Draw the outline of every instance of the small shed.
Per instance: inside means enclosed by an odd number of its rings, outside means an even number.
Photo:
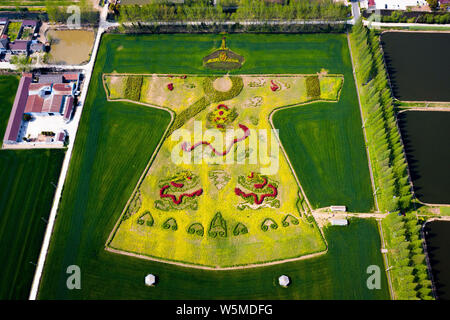
[[[332,206],[330,208],[332,212],[346,212],[346,206],[336,205]]]
[[[145,285],[148,286],[154,286],[156,283],[156,279],[155,275],[151,274],[148,274],[145,278]]]
[[[285,287],[289,286],[290,282],[290,278],[289,277],[285,275],[281,275],[278,279],[279,285],[283,287]]]
[[[332,219],[330,220],[331,224],[331,225],[336,226],[347,226],[348,224],[348,220],[346,219]]]

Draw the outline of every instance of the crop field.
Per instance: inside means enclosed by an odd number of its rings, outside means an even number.
[[[23,7],[44,7],[47,5],[68,6],[75,4],[80,1],[74,0],[71,1],[67,0],[0,0],[0,7],[16,7],[14,6]]]
[[[235,271],[202,271],[164,264],[105,251],[105,245],[131,194],[170,121],[170,114],[166,111],[124,101],[108,101],[103,86],[103,75],[115,73],[148,74],[211,75],[211,71],[203,68],[201,60],[204,56],[219,46],[221,38],[216,35],[160,35],[136,36],[104,35],[98,56],[71,163],[39,293],[40,299],[97,298],[227,298],[279,298],[387,298],[387,288],[384,292],[367,290],[365,282],[356,286],[355,268],[365,276],[366,262],[372,258],[382,263],[377,232],[375,223],[361,222],[353,227],[339,230],[332,228],[325,230],[330,251],[321,257],[275,266]],[[351,169],[357,166],[362,171],[347,178],[352,182],[366,181],[368,190],[353,196],[352,201],[361,201],[364,205],[345,204],[356,210],[372,207],[368,167],[363,146],[361,126],[354,87],[345,35],[236,35],[227,36],[228,46],[247,58],[240,71],[230,71],[230,78],[237,74],[245,75],[296,74],[317,74],[324,68],[330,74],[344,74],[344,79],[339,101],[345,98],[351,105],[338,108],[339,102],[322,102],[333,107],[333,112],[342,112],[348,117],[342,125],[353,124],[344,131],[355,140],[361,139],[360,144],[355,143],[349,148],[352,154],[362,154],[343,165]],[[293,280],[309,284],[300,290],[281,290],[274,285],[274,279],[281,270],[290,270]],[[82,271],[82,290],[67,290],[66,285],[66,267],[73,264],[79,265]],[[208,176],[198,178],[184,172],[173,181],[171,171],[161,178],[179,184],[179,177],[187,184],[189,193],[198,191],[196,181],[207,181]],[[149,272],[157,274],[160,279],[172,279],[153,288],[145,288],[142,278]],[[304,186],[308,199],[320,198],[322,177],[319,173],[319,181],[310,182],[309,187]],[[336,165],[330,155],[320,153],[311,170],[326,171],[321,165]],[[221,218],[210,224],[217,215],[213,210],[204,223],[204,233],[209,232],[212,224],[220,235]],[[142,215],[135,225],[137,229],[151,223],[150,215]],[[151,85],[150,79],[132,79],[131,87]],[[129,90],[128,94],[136,100],[152,98],[147,95]],[[118,86],[109,92],[119,99],[125,88]],[[163,223],[173,230],[174,221],[153,219],[155,224]],[[333,92],[334,84],[320,83],[325,92]],[[341,238],[343,246],[338,251],[331,242]],[[156,183],[152,178],[145,178],[142,185]],[[342,181],[332,181],[337,191],[341,186]],[[326,266],[344,261],[348,266]],[[131,203],[134,207],[141,202],[133,197]],[[250,172],[245,172],[243,179],[254,177]],[[362,224],[364,230],[348,231]],[[186,232],[187,224],[175,232]],[[361,241],[357,236],[358,232],[366,236]],[[334,198],[323,200],[333,205]],[[301,183],[303,178],[294,164]],[[331,257],[332,251],[343,258]],[[356,244],[349,251],[348,243]],[[229,220],[232,227],[237,221]],[[335,153],[347,151],[336,149]],[[335,133],[329,129],[329,136]],[[174,82],[174,92],[178,85]],[[281,223],[281,215],[276,222]]]
[[[185,120],[179,129],[194,132],[198,123],[203,131],[215,129],[214,141],[205,135],[188,142],[195,146],[188,149],[170,137],[166,139],[126,213],[108,247],[160,259],[212,267],[228,267],[267,262],[292,258],[324,250],[325,246],[317,229],[305,219],[305,203],[297,204],[300,200],[295,179],[285,157],[281,155],[276,137],[270,137],[269,115],[276,108],[328,98],[332,101],[337,101],[343,80],[341,76],[293,75],[287,77],[269,76],[198,77],[189,75],[175,76],[127,76],[107,75],[107,91],[113,93],[116,99],[127,98],[152,105],[161,105],[174,111],[178,119],[198,105],[198,101],[208,100],[203,109],[190,119]],[[175,152],[188,157],[199,150],[201,141],[209,145],[203,146],[202,162],[175,164],[170,157]],[[224,141],[226,129],[243,129],[237,135],[239,142],[232,144]],[[225,163],[225,158],[235,152],[239,162]],[[266,145],[257,135],[256,129],[267,132]],[[258,158],[263,144],[272,150]],[[223,223],[213,227],[218,219]],[[135,81],[138,86],[131,90]],[[279,151],[274,156],[272,149]],[[253,136],[258,143],[252,143]],[[266,170],[269,174],[259,174]],[[172,195],[174,199],[165,199]],[[191,196],[192,192],[200,193]],[[238,85],[240,90],[234,90]]]
[[[0,150],[0,249],[0,261],[2,261],[2,271],[0,275],[0,299],[27,299],[31,285],[46,226],[45,222],[48,218],[55,189],[52,184],[57,182],[65,152],[61,150],[28,150],[24,151]],[[0,81],[0,135],[3,136],[10,113],[18,83],[18,78],[14,76],[1,76]]]

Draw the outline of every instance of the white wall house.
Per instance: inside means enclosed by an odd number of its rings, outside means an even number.
[[[375,9],[379,10],[383,9],[396,10],[407,10],[408,7],[413,7],[426,6],[429,4],[424,0],[372,0],[374,1],[370,1],[375,3]],[[360,1],[360,7],[363,8],[367,9],[369,5],[369,4],[369,0],[364,0]]]

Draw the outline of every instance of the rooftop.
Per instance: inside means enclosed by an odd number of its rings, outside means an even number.
[[[29,26],[36,27],[37,25],[37,21],[35,20],[23,20],[22,23],[23,26]]]
[[[8,141],[12,142],[16,141],[18,136],[22,120],[22,118],[25,108],[27,100],[28,94],[28,89],[32,79],[29,77],[24,76],[20,80],[16,96],[13,105],[3,141]]]
[[[28,49],[28,45],[29,41],[25,40],[17,40],[15,41],[9,45],[11,50],[19,50],[26,51]]]

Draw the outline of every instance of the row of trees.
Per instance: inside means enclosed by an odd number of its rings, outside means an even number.
[[[385,230],[392,278],[397,299],[432,299],[431,287],[422,246],[422,240],[420,236],[420,225],[414,213],[399,215],[397,210],[404,212],[409,210],[411,206],[412,195],[402,143],[396,120],[393,101],[378,37],[373,31],[368,31],[359,20],[353,28],[351,36],[352,51],[355,56],[357,80],[361,95],[361,103],[375,183],[377,190],[376,194],[380,210],[393,212],[382,222]]]
[[[68,7],[62,6],[57,6],[54,1],[50,1],[46,0],[46,10],[49,21],[56,23],[66,23],[71,15],[75,12],[69,11],[68,13]],[[94,24],[98,23],[99,19],[99,12],[94,10],[93,9],[90,2],[87,0],[81,0],[73,5],[80,7],[80,24]]]
[[[429,300],[433,298],[430,279],[426,262],[426,257],[423,251],[422,240],[420,236],[420,232],[421,226],[418,222],[416,215],[413,213],[409,213],[404,216],[399,216],[395,212],[383,220],[383,225],[386,235],[389,261],[390,267],[396,299],[406,300],[417,299]]]
[[[232,21],[255,20],[270,20],[274,19],[291,20],[319,19],[330,20],[345,20],[349,14],[349,8],[340,3],[335,3],[331,0],[319,0],[315,1],[303,0],[292,0],[285,4],[273,3],[262,0],[241,0],[235,11],[224,10],[220,2],[215,6],[211,5],[211,1],[203,0],[192,2],[186,2],[183,4],[178,4],[159,2],[151,3],[143,5],[122,5],[117,8],[120,22],[133,21],[176,21],[197,20]]]
[[[347,24],[343,23],[304,24],[286,24],[272,25],[268,24],[256,25],[243,25],[238,22],[229,25],[219,24],[220,23],[208,24],[202,23],[195,25],[160,25],[156,22],[151,24],[137,22],[126,24],[120,25],[115,32],[124,33],[206,33],[218,33],[222,32],[231,33],[240,33],[244,32],[251,33],[300,33],[340,33],[345,32]]]
[[[442,14],[421,14],[416,17],[408,17],[407,13],[402,12],[398,11],[394,11],[389,15],[385,16],[381,16],[381,22],[414,23],[418,23],[439,24],[445,24],[450,23],[450,13]]]
[[[365,127],[374,176],[378,204],[381,211],[393,211],[400,210],[405,211],[410,208],[412,196],[407,167],[400,134],[397,126],[394,106],[383,57],[378,38],[373,31],[368,32],[360,20],[354,27],[351,37],[355,47],[353,51],[355,55],[358,83],[360,87],[361,99]]]

